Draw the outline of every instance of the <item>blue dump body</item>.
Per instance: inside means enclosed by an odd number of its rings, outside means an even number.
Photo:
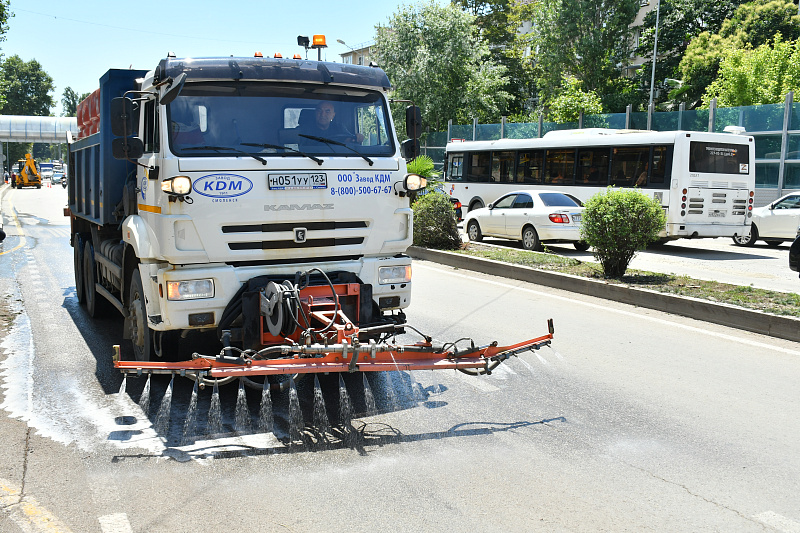
[[[110,105],[113,98],[123,96],[126,91],[137,89],[135,79],[145,77],[147,70],[125,70],[111,69],[100,78],[100,106],[99,110],[100,122],[98,133],[83,138],[70,145],[70,166],[68,188],[70,211],[76,216],[100,225],[119,223],[120,219],[113,214],[123,195],[123,190],[128,176],[135,176],[136,168],[132,162],[113,159],[111,145],[114,137],[111,130]]]

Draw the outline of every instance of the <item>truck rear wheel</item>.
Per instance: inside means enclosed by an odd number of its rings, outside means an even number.
[[[84,275],[83,272],[83,240],[77,232],[73,237],[74,272],[76,297],[80,305],[85,303]]]
[[[107,317],[110,310],[108,301],[102,296],[98,294],[95,287],[97,280],[97,268],[94,260],[93,249],[91,242],[87,242],[84,247],[83,262],[83,271],[85,300],[87,312],[92,318],[103,318]]]
[[[147,322],[145,299],[140,272],[136,269],[132,275],[127,303],[128,319],[130,323],[131,343],[135,360],[142,361],[147,361],[151,360],[153,353],[152,331],[150,329]]]

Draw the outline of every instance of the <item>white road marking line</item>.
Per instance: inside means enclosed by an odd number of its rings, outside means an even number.
[[[505,283],[478,278],[424,265],[416,264],[415,268],[426,269],[466,279],[479,281],[488,284],[506,288],[519,290],[542,297],[554,299],[600,310],[606,313],[610,312],[671,326],[686,330],[743,344],[758,348],[768,349],[800,357],[800,351],[776,346],[726,334],[714,332],[703,329],[637,313],[611,308],[597,304],[582,301],[571,298],[554,295]]]
[[[114,514],[97,517],[103,533],[132,533],[132,528],[125,513],[116,513]]]
[[[800,523],[797,522],[771,511],[768,511],[752,516],[757,520],[784,533],[800,533]]]

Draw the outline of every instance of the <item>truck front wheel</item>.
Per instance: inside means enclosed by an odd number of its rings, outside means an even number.
[[[140,273],[137,268],[133,273],[131,281],[127,303],[128,319],[130,323],[131,342],[135,359],[139,361],[147,361],[151,360],[153,352],[152,333],[148,326],[147,319],[145,301],[142,282]]]

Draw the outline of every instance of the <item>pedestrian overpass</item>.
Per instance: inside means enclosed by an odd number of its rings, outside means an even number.
[[[67,132],[71,132],[73,137],[77,137],[78,131],[77,119],[73,117],[52,117],[30,116],[0,115],[0,162],[5,161],[5,156],[2,143],[6,142],[27,143],[31,142],[35,143],[64,144],[67,139]]]

